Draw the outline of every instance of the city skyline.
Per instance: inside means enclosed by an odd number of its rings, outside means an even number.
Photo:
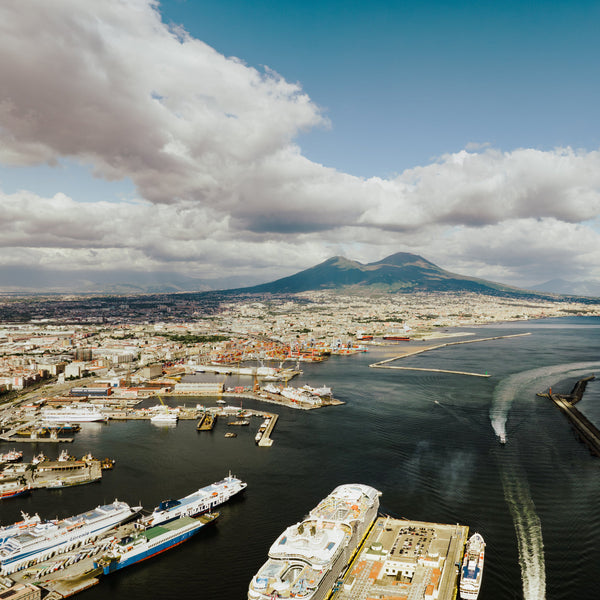
[[[449,6],[435,1],[417,6],[406,2],[245,3],[132,0],[31,2],[26,5],[11,0],[0,7],[1,88],[0,93],[0,201],[4,218],[0,290],[44,280],[41,275],[87,274],[105,280],[113,272],[162,277],[166,273],[248,286],[290,275],[338,254],[365,263],[402,251],[418,254],[450,271],[524,287],[552,279],[600,280],[600,136],[595,126],[598,81],[594,59],[599,43],[593,29],[600,8],[592,2],[533,5],[460,2]]]

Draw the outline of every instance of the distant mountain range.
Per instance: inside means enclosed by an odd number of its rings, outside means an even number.
[[[600,296],[600,282],[585,282],[575,283],[562,280],[555,280],[541,284],[529,291],[485,280],[452,273],[415,254],[400,252],[378,261],[366,264],[339,256],[331,258],[317,265],[287,277],[249,287],[233,287],[243,282],[241,277],[226,277],[209,280],[193,278],[172,272],[157,272],[141,273],[124,269],[105,272],[47,270],[36,267],[26,269],[13,267],[0,267],[0,292],[13,294],[68,293],[133,296],[138,294],[211,293],[228,295],[237,294],[288,294],[316,290],[339,290],[348,293],[372,293],[468,291],[487,295],[557,299],[556,294],[578,297]]]
[[[273,293],[277,294],[294,293],[315,290],[334,289],[359,292],[363,291],[384,292],[459,292],[464,291],[481,293],[487,295],[542,296],[541,292],[529,291],[480,279],[454,274],[439,267],[418,255],[401,252],[376,262],[365,264],[338,256],[331,258],[320,264],[290,276],[269,283],[226,291],[230,293]]]
[[[532,289],[542,292],[546,292],[571,295],[596,297],[600,296],[600,280],[595,280],[577,281],[577,282],[560,279],[554,279],[543,283],[535,285]]]

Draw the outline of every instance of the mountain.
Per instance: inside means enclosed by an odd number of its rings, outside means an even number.
[[[542,292],[548,292],[562,294],[566,294],[582,296],[600,296],[600,281],[598,280],[570,281],[562,279],[554,279],[543,283],[535,285],[532,289]]]
[[[468,277],[448,272],[429,261],[417,255],[400,252],[376,262],[365,264],[338,256],[329,259],[322,263],[293,275],[260,285],[227,291],[241,293],[273,293],[280,294],[327,289],[342,289],[348,291],[400,292],[420,292],[463,291],[476,292],[489,295],[509,295],[532,296],[543,294],[523,290],[485,280]]]

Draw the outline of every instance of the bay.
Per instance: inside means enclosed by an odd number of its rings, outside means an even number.
[[[22,510],[48,518],[65,517],[117,499],[151,509],[165,498],[178,498],[231,472],[249,483],[243,496],[221,507],[218,522],[181,546],[148,561],[103,578],[101,584],[82,594],[82,599],[124,599],[197,597],[245,599],[249,580],[266,559],[269,546],[284,528],[300,519],[339,483],[365,483],[381,490],[381,511],[396,517],[446,523],[460,523],[482,533],[487,543],[486,566],[480,599],[563,599],[596,597],[600,576],[595,566],[600,563],[600,459],[591,455],[553,404],[535,394],[548,389],[568,393],[577,379],[600,371],[600,318],[571,317],[462,329],[474,338],[527,332],[531,335],[442,348],[401,360],[397,365],[488,373],[489,379],[431,372],[372,369],[369,364],[397,354],[394,347],[373,347],[369,352],[348,357],[334,356],[322,364],[301,363],[304,373],[292,384],[329,385],[346,405],[305,412],[243,399],[244,407],[279,413],[272,448],[258,448],[252,439],[260,421],[236,429],[238,437],[225,440],[226,420],[220,420],[212,433],[197,433],[193,421],[181,422],[174,428],[157,427],[147,422],[85,424],[68,451],[78,456],[90,451],[96,456],[116,458],[115,471],[105,473],[101,483],[62,490],[40,490],[25,498],[6,501],[0,505],[0,521],[4,524],[18,519]],[[600,427],[600,382],[592,381],[578,408]],[[41,450],[53,458],[60,450],[42,444],[22,446],[28,459]],[[507,445],[498,444],[498,431],[506,431]],[[196,399],[170,400],[170,404],[196,403]],[[251,385],[251,378],[237,378],[231,382]],[[217,399],[197,399],[209,407]]]

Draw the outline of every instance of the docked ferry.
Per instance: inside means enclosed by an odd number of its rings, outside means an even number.
[[[218,517],[218,513],[207,513],[196,519],[187,516],[183,516],[169,522],[142,530],[118,539],[100,559],[94,563],[94,568],[102,568],[105,575],[145,560],[174,547],[182,543],[200,531],[202,527],[212,522]]]
[[[484,564],[485,544],[483,537],[478,533],[476,533],[469,538],[466,546],[465,553],[461,569],[460,590],[460,598],[463,600],[477,600],[481,584]]]
[[[94,404],[88,403],[72,403],[68,406],[57,408],[48,407],[42,408],[41,413],[42,420],[46,423],[75,423],[104,421],[107,419]]]
[[[192,517],[209,511],[215,507],[227,501],[235,495],[243,491],[248,485],[230,474],[222,480],[204,487],[178,500],[164,500],[154,510],[151,515],[144,519],[144,524],[154,526],[174,520],[182,516]]]
[[[301,598],[305,600],[322,600],[327,597],[340,574],[350,561],[356,550],[369,531],[377,515],[380,492],[372,487],[360,484],[340,485],[313,509],[305,520],[289,527],[278,537],[269,550],[269,558],[249,583],[248,600],[269,600],[273,598]]]
[[[100,506],[87,512],[60,520],[42,521],[31,528],[27,528],[25,532],[7,539],[0,543],[0,574],[9,575],[29,565],[46,560],[53,555],[68,551],[78,545],[86,543],[98,535],[119,524],[130,519],[139,511],[139,507],[133,508],[126,503],[115,500],[112,504]]]

